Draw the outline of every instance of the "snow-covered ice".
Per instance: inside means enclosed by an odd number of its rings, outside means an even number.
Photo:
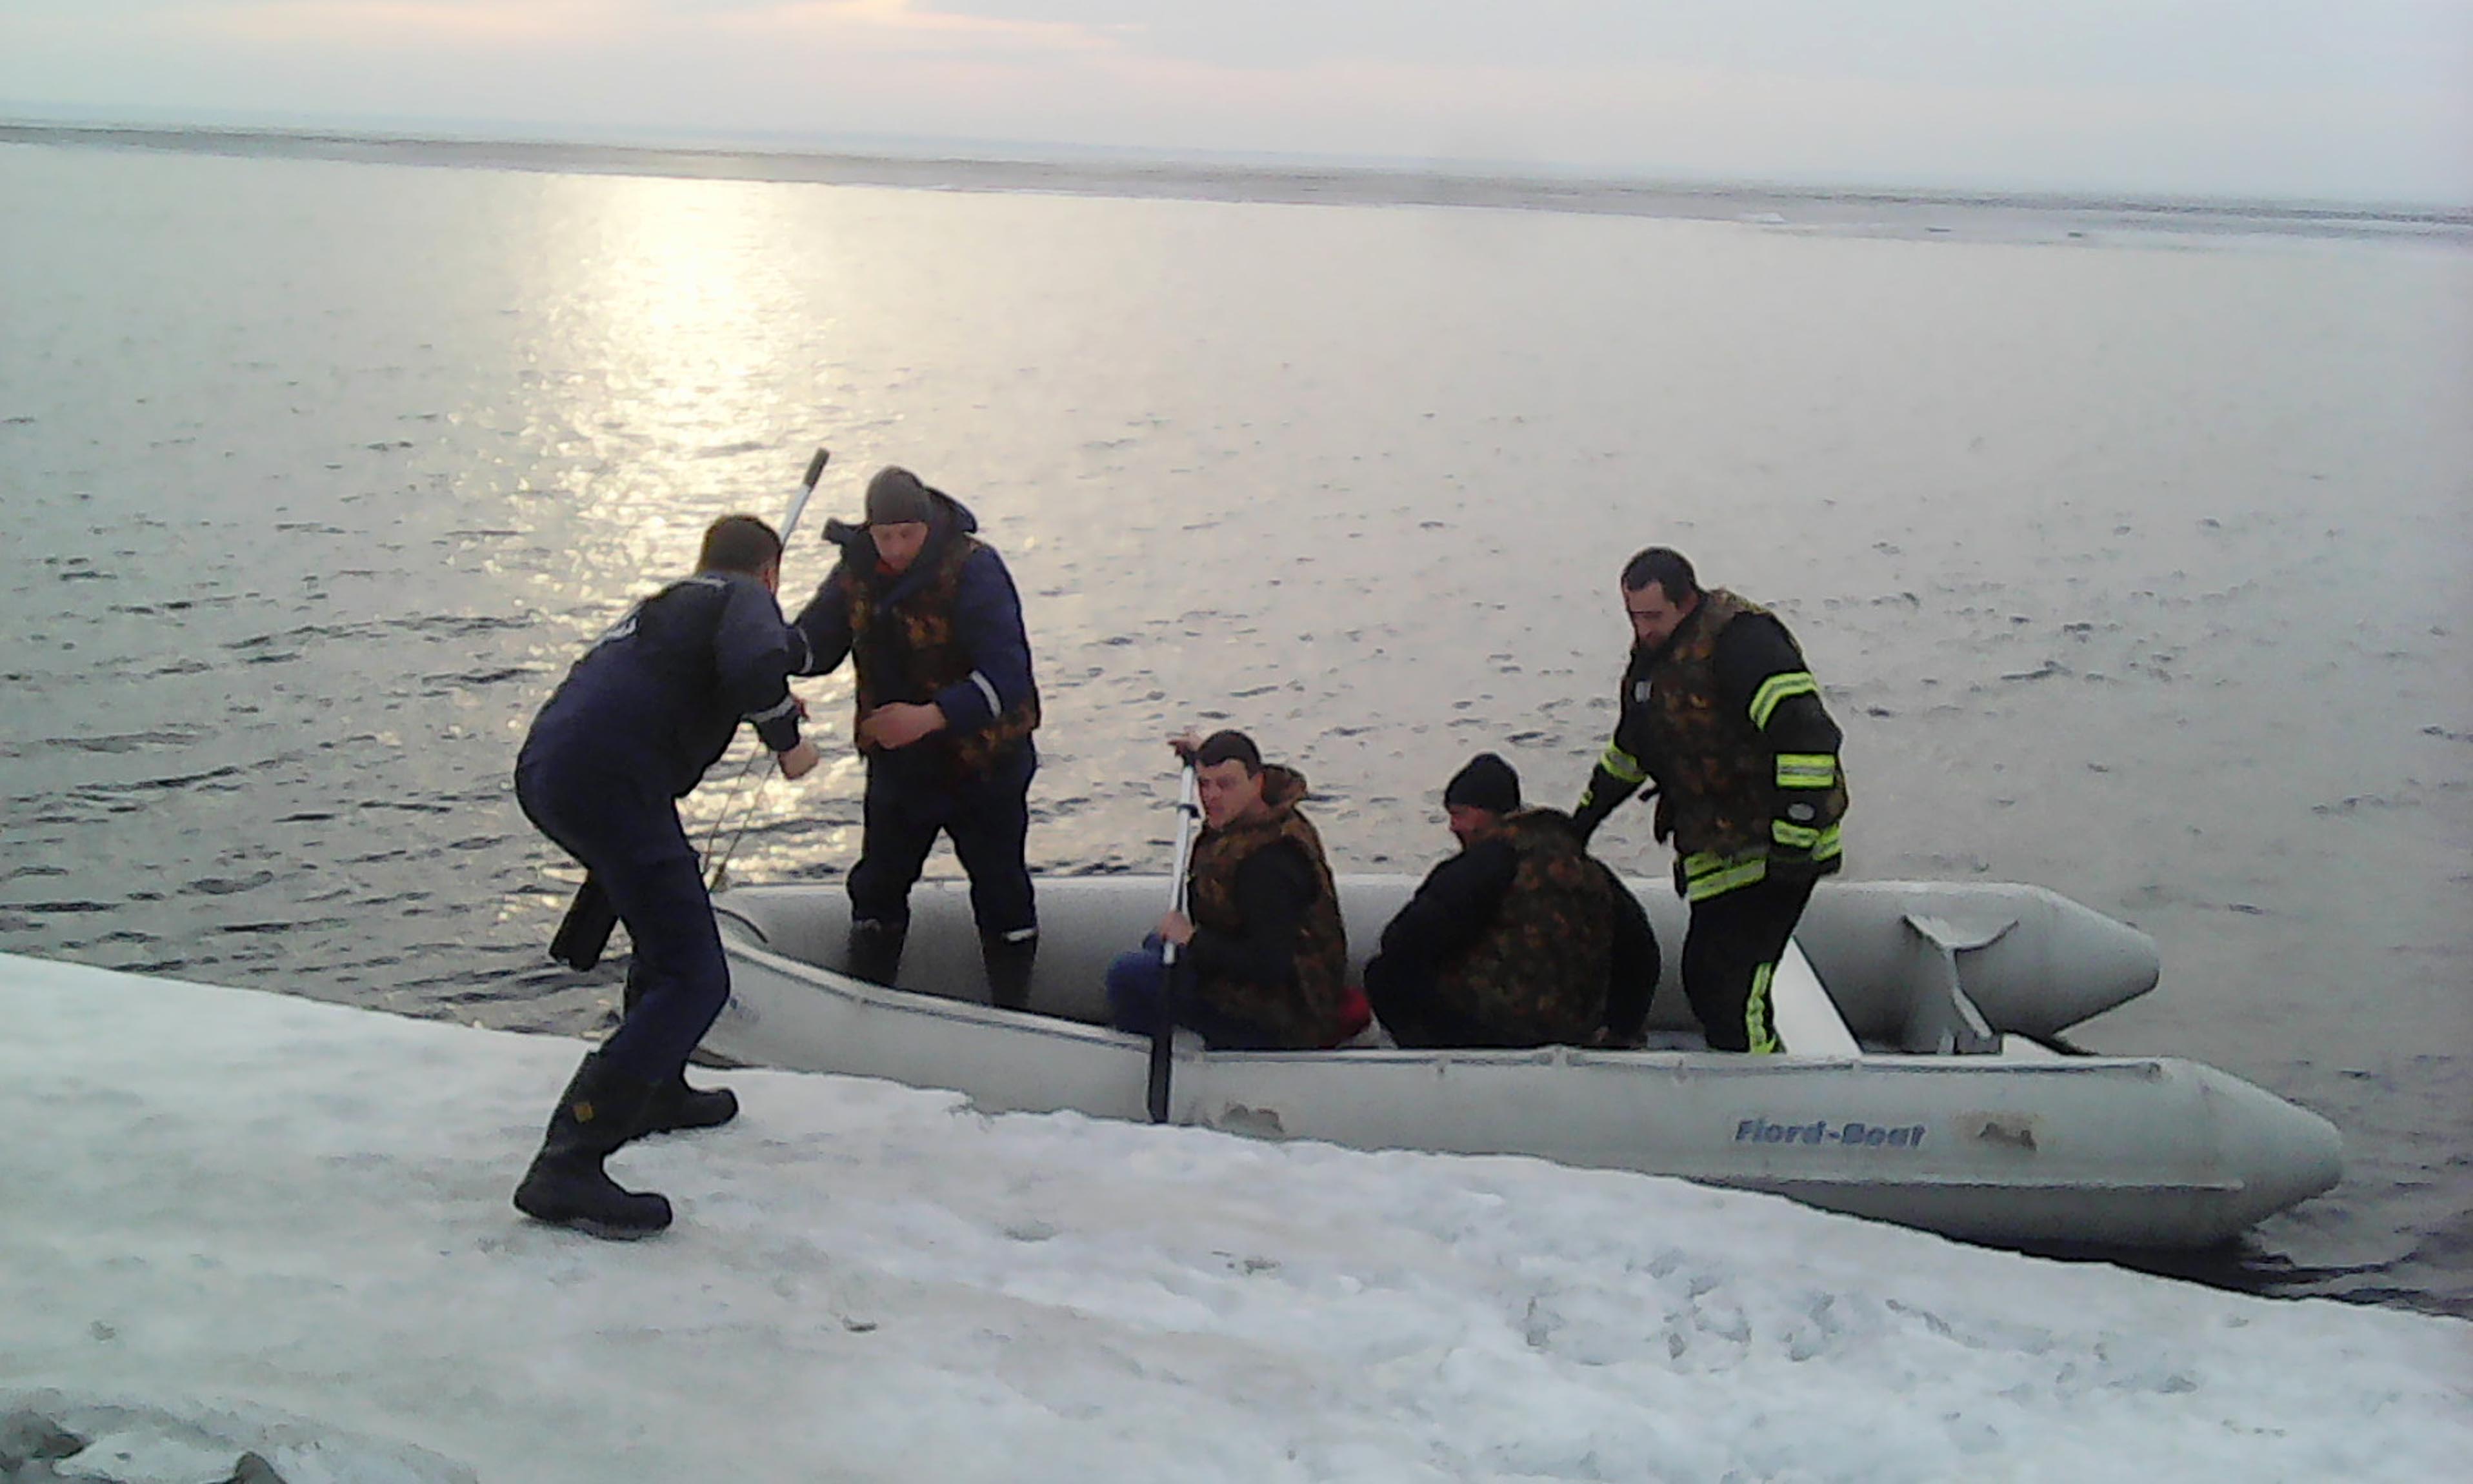
[[[253,1449],[289,1484],[723,1480],[1761,1480],[2447,1479],[2473,1454],[2473,1326],[2450,1318],[2228,1294],[2101,1267],[2056,1264],[1669,1180],[1513,1160],[1369,1153],[1050,1115],[979,1116],[957,1096],[843,1077],[733,1072],[746,1113],[728,1129],[636,1144],[612,1161],[620,1180],[672,1196],[681,1221],[661,1238],[619,1245],[525,1223],[507,1199],[583,1043],[418,1021],[253,991],[198,987],[0,955],[0,1412],[52,1418],[94,1442],[60,1475],[150,1480]]]

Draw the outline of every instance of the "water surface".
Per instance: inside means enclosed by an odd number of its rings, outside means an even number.
[[[0,947],[515,1028],[591,1029],[614,985],[549,969],[540,955],[573,873],[523,826],[507,782],[520,730],[572,656],[630,600],[684,566],[712,515],[778,513],[813,445],[836,450],[810,531],[881,462],[904,462],[972,505],[1022,585],[1048,715],[1031,850],[1042,871],[1161,870],[1170,832],[1161,734],[1188,723],[1242,725],[1313,778],[1324,834],[1343,869],[1418,871],[1445,850],[1438,788],[1470,752],[1503,752],[1541,800],[1568,802],[1603,742],[1626,637],[1613,579],[1630,550],[1659,540],[1789,616],[1848,730],[1856,874],[2031,880],[2141,924],[2163,945],[2163,989],[2082,1029],[2086,1046],[2204,1059],[2330,1115],[2349,1139],[2347,1184],[2196,1267],[2208,1280],[2473,1313],[2473,658],[2462,573],[2473,545],[2473,254],[2446,237],[2164,230],[1939,204],[1940,232],[1789,220],[1736,222],[1608,212],[1064,196],[0,145]],[[767,785],[732,871],[742,880],[839,874],[855,854],[859,772],[847,752],[847,678],[810,687],[838,760],[803,785]],[[1609,859],[1657,874],[1644,810],[1598,836]],[[825,575],[812,535],[790,557],[792,586]]]

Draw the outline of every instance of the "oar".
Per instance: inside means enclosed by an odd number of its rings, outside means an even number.
[[[829,460],[829,448],[819,445],[813,455],[778,534],[785,551],[798,526],[800,520]]]
[[[580,972],[595,967],[617,922],[616,910],[598,881],[588,874],[575,895],[550,944],[550,958]],[[785,550],[830,456],[828,448],[820,447],[814,453],[779,533]],[[758,760],[770,760],[770,754],[760,748],[740,774],[723,809],[725,820],[739,788]],[[709,876],[709,889],[717,890],[727,865],[728,850]],[[703,854],[712,859],[712,841],[719,836],[719,820]],[[729,850],[734,850],[738,836],[733,834]],[[738,833],[743,834],[746,825],[743,820]]]
[[[771,776],[772,754],[759,746],[734,779],[705,848],[705,860],[712,862],[708,878],[708,890],[717,892],[722,889],[729,862],[753,818],[755,802],[761,797],[762,785]],[[829,449],[820,446],[815,452],[779,532],[785,554],[791,538],[829,459]],[[715,859],[713,846],[737,802],[746,779],[760,767],[765,768],[733,834]]]
[[[1152,1038],[1148,1067],[1147,1107],[1150,1119],[1155,1125],[1168,1121],[1177,980],[1180,967],[1179,945],[1171,942],[1163,944],[1162,999]],[[1180,786],[1177,833],[1172,876],[1170,910],[1179,914],[1188,913],[1189,860],[1195,827],[1200,817],[1195,764],[1189,755],[1185,758]]]

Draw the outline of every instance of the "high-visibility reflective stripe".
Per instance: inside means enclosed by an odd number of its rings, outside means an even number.
[[[1775,963],[1763,963],[1756,969],[1746,1002],[1744,1020],[1750,1054],[1774,1054],[1782,1050],[1770,1027],[1769,1003]]]
[[[1765,853],[1733,858],[1714,852],[1699,852],[1684,857],[1685,899],[1694,903],[1765,879],[1768,862]],[[1773,821],[1772,831],[1779,846],[1791,849],[1805,849],[1801,840],[1785,838],[1787,832],[1811,835],[1808,854],[1813,861],[1837,860],[1842,853],[1841,827],[1836,824],[1813,831]]]
[[[1837,759],[1833,754],[1802,754],[1780,753],[1775,759],[1775,784],[1782,788],[1828,788],[1837,780]]]
[[[1609,743],[1599,764],[1608,774],[1628,784],[1644,781],[1647,776],[1641,764],[1629,754]]]
[[[1772,838],[1776,844],[1791,849],[1809,850],[1815,849],[1823,832],[1819,828],[1798,826],[1782,820],[1772,822],[1771,828]]]
[[[1766,858],[1759,855],[1734,860],[1705,852],[1686,858],[1685,865],[1687,901],[1698,901],[1765,879]]]
[[[1834,825],[1816,828],[1797,826],[1784,821],[1773,821],[1770,828],[1774,844],[1789,849],[1807,850],[1814,860],[1834,858],[1842,851],[1841,826]]]
[[[1813,676],[1807,670],[1776,673],[1764,681],[1752,699],[1747,712],[1754,726],[1765,729],[1771,714],[1780,703],[1796,694],[1817,694],[1817,685]]]

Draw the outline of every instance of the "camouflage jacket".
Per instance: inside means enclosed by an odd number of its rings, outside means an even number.
[[[1258,816],[1204,831],[1194,846],[1189,875],[1189,916],[1199,932],[1241,939],[1248,931],[1236,899],[1238,870],[1258,852],[1286,843],[1306,859],[1314,890],[1297,928],[1289,970],[1282,982],[1266,983],[1206,970],[1207,954],[1197,952],[1194,993],[1218,1011],[1265,1029],[1286,1048],[1309,1049],[1328,1045],[1336,1038],[1348,958],[1334,885],[1318,833],[1296,807],[1306,794],[1305,778],[1289,770],[1274,766],[1263,768],[1265,810]]]
[[[1475,944],[1441,964],[1435,993],[1463,1018],[1486,1029],[1491,1044],[1586,1044],[1603,1022],[1613,951],[1613,883],[1604,869],[1585,854],[1563,815],[1531,808],[1507,816],[1495,837],[1508,846],[1517,859],[1511,880]]]

